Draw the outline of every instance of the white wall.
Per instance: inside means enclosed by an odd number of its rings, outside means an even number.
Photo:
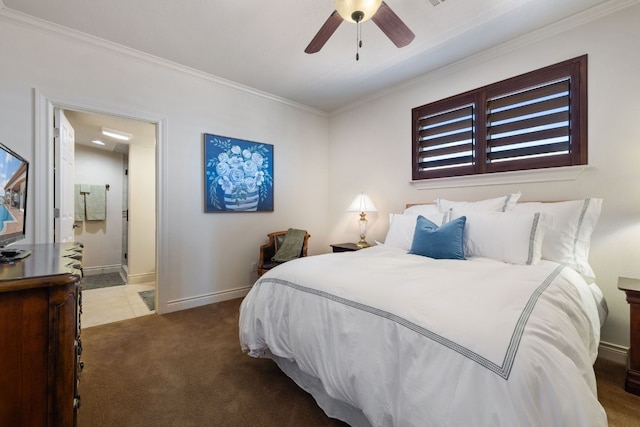
[[[109,189],[106,193],[107,200],[106,204],[107,210],[105,221],[78,221],[74,223],[80,227],[74,229],[75,241],[84,243],[83,264],[86,274],[99,274],[105,272],[119,272],[121,263],[122,219],[121,221],[123,182],[122,176],[123,154],[110,152],[76,144],[75,149],[75,184],[109,185]]]
[[[354,195],[363,190],[369,193],[380,211],[369,219],[369,237],[383,240],[388,226],[387,213],[400,211],[406,202],[428,202],[437,197],[461,200],[476,200],[521,190],[524,200],[562,200],[589,197],[604,198],[602,214],[594,235],[590,259],[610,308],[609,317],[602,330],[602,341],[622,346],[629,344],[629,310],[624,293],[617,289],[618,276],[640,277],[640,166],[640,128],[637,124],[639,116],[640,70],[640,6],[637,5],[569,29],[571,22],[565,22],[543,33],[513,42],[423,77],[334,114],[330,117],[330,205],[331,241],[356,239],[356,218],[344,212]],[[551,183],[516,183],[506,179],[501,184],[418,190],[411,183],[411,108],[584,54],[588,54],[589,168],[576,179]]]
[[[162,177],[159,191],[166,201],[161,210],[166,223],[160,233],[166,237],[166,265],[158,266],[166,271],[166,277],[159,277],[158,308],[161,313],[241,295],[253,282],[256,274],[250,272],[251,264],[258,260],[258,247],[265,242],[267,233],[292,227],[305,228],[311,235],[309,250],[311,254],[328,251],[326,207],[328,202],[328,118],[322,113],[155,59],[139,54],[130,54],[105,42],[90,43],[72,33],[0,10],[0,140],[31,161],[32,170],[46,170],[50,165],[34,163],[34,90],[57,94],[65,98],[100,107],[100,112],[124,111],[165,118],[166,144],[159,148],[163,154],[157,171]],[[204,212],[203,133],[212,133],[274,145],[274,213],[213,214]],[[28,239],[34,240],[34,222],[32,214],[29,225]],[[32,196],[29,201],[33,213],[34,200]],[[32,186],[29,195],[36,195]]]

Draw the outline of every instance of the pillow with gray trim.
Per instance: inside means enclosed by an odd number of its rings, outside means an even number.
[[[514,208],[513,212],[517,213],[534,212],[542,212],[551,215],[553,219],[552,223],[544,239],[542,250],[542,258],[567,265],[588,278],[595,278],[595,274],[588,261],[591,239],[592,234],[601,213],[602,199],[598,198],[586,198],[586,199],[558,202],[536,202],[518,203]]]
[[[477,201],[455,201],[439,198],[435,200],[440,212],[445,212],[451,209],[463,209],[468,212],[471,211],[492,211],[507,212],[513,210],[522,193],[518,192],[516,193],[508,194],[505,196]]]
[[[548,215],[539,212],[525,213],[501,212],[469,212],[465,210],[453,209],[453,217],[466,216],[465,239],[465,256],[470,257],[481,257],[490,258],[513,264],[531,265],[536,264],[540,261],[542,254],[542,247],[545,234],[551,219]]]

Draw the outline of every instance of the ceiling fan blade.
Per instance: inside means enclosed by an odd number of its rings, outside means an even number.
[[[314,37],[304,51],[309,54],[315,53],[319,51],[333,34],[341,23],[343,22],[343,18],[334,10],[333,12],[325,22],[318,32]]]
[[[382,3],[378,10],[371,19],[387,36],[398,48],[403,47],[409,44],[415,37],[415,35],[391,9],[384,1]]]

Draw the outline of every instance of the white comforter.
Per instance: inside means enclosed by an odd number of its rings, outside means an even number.
[[[328,396],[360,409],[372,426],[607,426],[606,414],[597,399],[595,378],[592,365],[597,353],[600,326],[596,304],[589,287],[575,271],[545,260],[536,266],[516,266],[481,258],[463,261],[430,259],[381,245],[360,251],[308,257],[286,263],[265,274],[254,286],[240,307],[240,339],[243,350],[256,357],[274,355],[294,362],[305,373],[318,379]]]

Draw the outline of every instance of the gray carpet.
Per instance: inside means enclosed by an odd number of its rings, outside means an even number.
[[[138,293],[147,306],[149,310],[155,310],[155,290],[147,290],[145,291],[139,291]]]
[[[88,290],[122,285],[126,284],[119,273],[107,273],[105,274],[84,276],[82,280],[82,290]]]

